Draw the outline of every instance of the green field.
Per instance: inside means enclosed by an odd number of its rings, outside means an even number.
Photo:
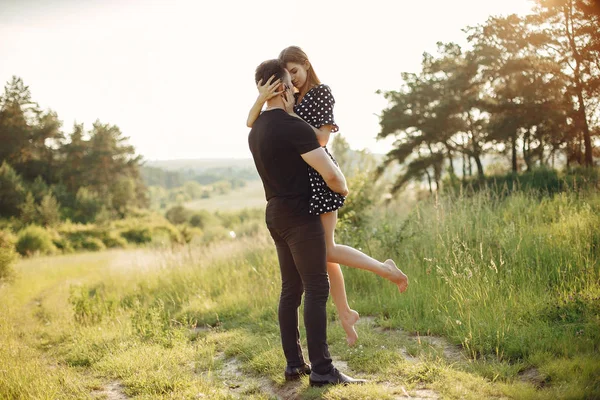
[[[192,210],[223,211],[234,211],[246,208],[264,208],[266,204],[263,187],[261,181],[247,181],[247,185],[243,188],[234,190],[224,195],[217,195],[204,199],[195,200],[184,204],[185,207]]]
[[[349,348],[330,303],[329,347],[339,369],[371,381],[366,386],[310,388],[306,377],[297,383],[285,383],[282,374],[284,363],[279,340],[276,306],[280,288],[277,260],[271,240],[262,229],[255,236],[218,242],[211,245],[161,249],[118,250],[26,259],[17,263],[15,281],[0,286],[0,398],[5,399],[357,399],[441,398],[454,399],[600,399],[600,194],[564,193],[551,198],[516,193],[506,198],[483,192],[470,197],[450,196],[424,201],[402,219],[394,205],[371,210],[364,225],[344,230],[339,240],[362,247],[377,258],[392,257],[411,278],[408,292],[399,295],[394,285],[364,271],[344,269],[350,305],[362,314],[357,345]]]

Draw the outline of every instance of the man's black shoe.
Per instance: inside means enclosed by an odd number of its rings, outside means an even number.
[[[322,386],[330,384],[341,384],[345,385],[352,384],[361,384],[366,383],[366,380],[360,379],[354,379],[344,374],[339,371],[334,367],[330,373],[322,375],[318,374],[313,371],[310,375],[309,380],[311,386]]]
[[[302,375],[308,375],[311,373],[311,369],[310,365],[306,364],[302,365],[304,366],[296,367],[291,367],[287,366],[285,370],[285,380],[287,381],[291,381],[300,379]]]

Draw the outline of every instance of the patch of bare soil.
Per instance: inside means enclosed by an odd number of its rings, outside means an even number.
[[[408,398],[418,400],[435,399],[439,399],[440,397],[438,393],[432,390],[428,389],[418,389],[412,390],[408,392],[402,387],[403,395],[400,396],[396,396],[396,399],[403,399]]]
[[[465,361],[465,357],[460,346],[454,345],[448,342],[445,338],[437,336],[417,336],[416,339],[420,343],[424,341],[434,347],[434,348],[441,349],[445,358],[450,362],[456,362]]]
[[[112,400],[123,400],[130,399],[123,393],[123,385],[117,381],[113,381],[108,384],[101,390],[94,393],[95,397],[99,399]]]
[[[541,388],[545,386],[547,382],[547,377],[541,373],[535,367],[531,367],[519,373],[519,379],[523,382],[529,383],[538,388]]]

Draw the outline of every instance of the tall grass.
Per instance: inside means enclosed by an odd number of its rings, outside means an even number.
[[[354,292],[354,305],[376,315],[383,312],[389,326],[444,335],[463,345],[474,358],[493,355],[500,360],[516,361],[540,353],[569,357],[583,353],[592,355],[600,349],[600,326],[597,321],[600,310],[600,198],[599,194],[564,193],[540,199],[538,195],[518,192],[504,199],[489,191],[482,191],[471,197],[449,195],[420,203],[404,221],[396,220],[394,206],[373,213],[362,242],[357,244],[372,250],[375,256],[395,258],[410,275],[409,292],[404,296],[396,295],[390,286],[379,291],[379,281],[361,271],[347,270],[347,280]]]
[[[363,316],[372,315],[383,328],[399,328],[410,333],[443,335],[464,348],[472,363],[458,367],[479,374],[490,381],[501,380],[508,384],[492,390],[486,382],[455,372],[434,360],[412,367],[405,363],[396,348],[409,345],[386,334],[358,329],[364,348],[343,348],[343,333],[338,326],[331,329],[332,348],[354,368],[390,381],[406,373],[405,385],[442,382],[439,387],[451,398],[478,397],[478,388],[486,386],[487,395],[538,398],[585,398],[600,394],[600,264],[600,194],[567,192],[540,199],[539,194],[515,193],[507,198],[482,190],[471,196],[447,195],[419,203],[408,215],[397,204],[370,211],[363,225],[340,229],[338,242],[354,245],[380,259],[393,258],[410,277],[409,290],[401,295],[393,284],[362,270],[344,269],[349,301]],[[284,361],[280,349],[276,309],[280,286],[278,264],[271,238],[261,229],[252,236],[180,249],[109,251],[91,255],[87,254],[25,260],[15,267],[16,281],[0,289],[4,308],[0,314],[0,363],[9,367],[0,368],[0,398],[44,398],[46,392],[61,398],[87,398],[106,379],[122,382],[128,395],[144,398],[231,398],[215,372],[222,367],[223,357],[237,357],[244,373],[280,381]],[[541,391],[513,384],[519,373],[535,366],[547,386]],[[256,388],[243,393],[243,398],[267,398]],[[306,398],[317,398],[324,393],[305,391]],[[340,398],[362,398],[343,392]],[[457,380],[464,390],[447,384]],[[336,389],[327,395],[335,399]]]

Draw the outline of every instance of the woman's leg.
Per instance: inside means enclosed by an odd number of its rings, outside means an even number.
[[[393,260],[389,259],[382,263],[365,254],[360,251],[348,246],[336,244],[334,238],[337,219],[337,211],[319,215],[324,228],[327,251],[327,259],[328,263],[336,263],[345,265],[350,267],[362,269],[370,271],[391,281],[397,285],[400,292],[404,292],[408,284],[408,278],[395,264]]]
[[[330,293],[336,307],[342,326],[346,333],[348,345],[352,346],[356,341],[358,337],[353,325],[359,320],[359,313],[351,309],[347,301],[344,278],[339,264],[327,262],[327,268],[330,284]]]

